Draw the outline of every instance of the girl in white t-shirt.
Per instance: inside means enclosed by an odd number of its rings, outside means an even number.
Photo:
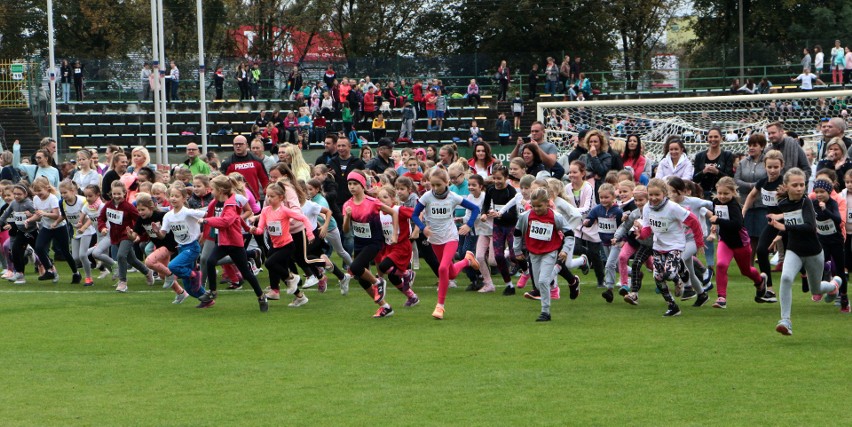
[[[679,288],[683,286],[683,278],[687,272],[681,258],[682,248],[686,246],[685,227],[691,229],[699,253],[703,252],[704,245],[701,227],[696,217],[687,210],[668,199],[668,186],[664,180],[655,178],[650,181],[648,187],[649,203],[644,207],[642,220],[636,220],[635,226],[640,229],[637,234],[639,239],[645,239],[653,235],[654,278],[657,286],[669,306],[663,317],[676,316],[680,314],[680,310],[668,288],[665,281],[670,280]]]
[[[449,190],[449,175],[444,169],[434,169],[429,178],[431,190],[426,192],[418,201],[411,219],[422,231],[427,238],[439,262],[439,275],[438,302],[432,316],[440,321],[444,316],[444,304],[450,280],[455,278],[464,268],[469,266],[476,270],[480,268],[479,264],[472,252],[466,252],[464,260],[453,263],[453,257],[457,250],[459,235],[465,235],[469,234],[480,211],[476,205]],[[468,222],[457,229],[453,216],[454,210],[457,206],[461,206],[472,211]],[[425,213],[426,224],[419,220],[420,213]]]
[[[73,181],[65,180],[60,183],[59,188],[62,199],[62,204],[65,217],[70,225],[72,238],[71,241],[71,250],[75,264],[83,267],[85,274],[85,286],[93,286],[93,280],[91,274],[91,264],[88,259],[87,249],[89,248],[92,239],[96,234],[96,230],[90,221],[86,221],[87,216],[85,212],[86,200],[78,195],[78,189],[77,184]],[[75,276],[73,283],[79,283],[79,277]]]
[[[51,280],[55,283],[58,282],[58,274],[48,254],[48,250],[52,244],[54,248],[60,252],[68,263],[73,273],[73,283],[79,283],[81,279],[76,263],[69,249],[69,238],[65,220],[60,211],[58,192],[49,182],[46,178],[40,177],[33,180],[32,189],[34,193],[33,204],[36,210],[35,214],[26,221],[31,222],[39,221],[39,234],[36,240],[35,251],[45,268],[45,273],[37,279],[42,280]]]
[[[170,188],[168,194],[171,210],[166,213],[160,226],[152,225],[160,236],[164,237],[166,233],[171,232],[178,246],[176,256],[168,264],[169,275],[165,278],[164,288],[173,288],[177,294],[173,303],[178,305],[189,296],[197,298],[205,294],[200,272],[195,270],[196,261],[201,251],[199,240],[201,229],[200,220],[206,216],[206,209],[192,209],[185,207],[187,193],[183,184],[175,183]],[[184,292],[178,293],[178,286],[175,282],[177,278],[181,279]]]
[[[89,185],[82,191],[87,202],[84,208],[85,216],[82,228],[89,226],[96,227],[98,219],[105,205],[101,196],[101,187],[98,185]],[[101,274],[99,274],[98,279],[106,278],[112,274],[111,269],[114,265],[114,261],[110,254],[111,246],[110,237],[101,235],[96,232],[97,240],[97,244],[86,251],[86,257],[91,256],[96,260],[100,262]]]

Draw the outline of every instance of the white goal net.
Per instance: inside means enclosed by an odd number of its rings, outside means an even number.
[[[752,133],[765,133],[767,124],[777,121],[784,121],[787,132],[794,132],[808,143],[821,136],[819,129],[822,121],[834,117],[849,119],[847,105],[852,99],[852,90],[838,91],[801,92],[772,94],[600,101],[560,102],[541,102],[537,104],[538,119],[545,124],[547,137],[563,151],[570,151],[573,147],[572,139],[582,130],[599,129],[606,132],[619,146],[631,134],[639,135],[648,157],[658,161],[664,156],[662,145],[668,136],[677,135],[683,138],[690,156],[706,148],[706,135],[711,128],[720,128],[724,137],[723,149],[736,153],[745,153],[747,149],[746,141]]]

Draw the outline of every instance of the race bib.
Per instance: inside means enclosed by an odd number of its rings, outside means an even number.
[[[453,211],[447,204],[443,204],[441,205],[431,205],[429,208],[429,215],[431,219],[450,219],[452,215]]]
[[[816,221],[817,231],[818,234],[826,236],[836,234],[837,230],[832,220],[828,219],[823,221],[818,220]]]
[[[16,225],[20,226],[24,226],[25,221],[27,220],[27,216],[25,212],[15,212],[11,215],[13,215],[13,219]]]
[[[504,205],[500,205],[494,204],[493,206],[493,210],[497,212],[500,212],[506,206]]]
[[[371,239],[372,235],[370,225],[367,223],[353,222],[352,221],[353,232],[354,236],[360,238],[367,239]]]
[[[122,225],[123,221],[124,212],[122,211],[110,208],[107,208],[106,217],[108,222],[118,225]]]
[[[78,223],[80,217],[80,213],[78,212],[76,213],[66,213],[66,218],[70,223],[71,224],[76,227]]]
[[[389,215],[382,214],[381,217],[382,230],[384,239],[386,244],[390,244],[392,243],[391,239],[393,235],[393,226],[392,217]]]
[[[784,225],[803,225],[804,223],[801,209],[793,211],[784,213]]]
[[[599,232],[607,234],[614,234],[617,229],[617,224],[615,218],[598,218]]]
[[[663,233],[669,231],[670,225],[670,221],[666,219],[658,219],[653,217],[649,219],[649,223],[654,233]]]
[[[766,206],[772,206],[770,207],[778,206],[778,202],[776,197],[777,193],[776,191],[768,191],[764,189],[761,189],[761,197],[762,203]]]
[[[282,226],[280,221],[271,221],[267,223],[266,231],[267,230],[270,236],[281,236],[282,234]]]
[[[186,241],[189,237],[189,233],[188,226],[183,222],[179,222],[175,223],[170,223],[170,230],[175,238],[175,240],[181,243],[189,243]]]
[[[530,238],[537,240],[544,241],[548,241],[552,240],[553,232],[554,225],[549,223],[545,223],[535,220],[530,223],[529,232]]]
[[[143,227],[150,238],[159,238],[159,237],[156,232],[154,232],[152,225],[153,224],[143,224]]]
[[[730,220],[730,213],[727,205],[715,205],[714,208],[714,213],[718,218],[726,220]]]
[[[846,222],[848,223],[852,223],[852,209],[851,209],[847,211],[847,218]]]

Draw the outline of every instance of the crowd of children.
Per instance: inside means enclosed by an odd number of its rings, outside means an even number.
[[[73,284],[95,285],[93,274],[100,267],[99,281],[113,275],[117,292],[128,292],[128,272],[141,272],[150,286],[158,278],[175,293],[175,305],[193,296],[201,309],[217,303],[220,265],[229,289],[240,289],[243,282],[250,284],[262,312],[269,310],[269,300],[280,300],[282,280],[292,308],[309,303],[304,288],[316,285],[321,293],[328,289],[327,271],[337,277],[341,294],[347,295],[353,277],[378,307],[373,317],[382,318],[395,314],[386,291],[388,281],[404,295],[406,308],[420,303],[413,285],[421,257],[438,279],[434,319],[445,319],[448,291],[463,272],[471,282],[466,290],[494,293],[493,270],[501,277],[505,297],[530,284],[524,298],[539,300],[542,308],[536,321],[551,321],[551,304],[561,296],[557,277],[565,279],[572,301],[580,296],[580,279],[571,270],[594,271],[594,281],[606,303],[612,303],[617,293],[628,304],[637,305],[645,272],[649,272],[666,305],[665,317],[681,315],[678,301],[694,300],[693,307],[703,307],[716,287],[715,309],[728,308],[728,270],[732,260],[755,287],[755,303],[780,302],[781,318],[775,329],[786,336],[792,334],[790,315],[793,279],[802,272],[803,289],[812,292],[814,301],[839,302],[841,312],[849,313],[846,272],[852,265],[852,250],[845,233],[852,230],[852,215],[845,209],[852,190],[852,171],[843,177],[847,189],[838,194],[834,171],[819,171],[809,196],[803,171],[794,168],[781,175],[783,160],[779,152],[770,151],[763,157],[768,177],[758,182],[745,200],[739,200],[735,181],[728,177],[717,180],[711,200],[701,199],[705,191],[693,182],[674,177],[652,179],[645,185],[638,185],[630,171],[610,171],[597,188],[583,161],[572,161],[564,180],[525,174],[525,162],[512,160],[507,168],[498,162],[486,168],[474,168],[464,158],[445,165],[419,159],[411,149],[404,149],[394,165],[382,173],[366,170],[348,170],[345,179],[351,198],[335,205],[324,198],[336,185],[325,164],[313,167],[310,180],[298,179],[285,163],[276,164],[261,198],[238,173],[184,176],[169,184],[157,182],[130,191],[124,179],[115,180],[103,196],[97,184],[79,188],[75,180],[63,180],[56,189],[44,176],[22,183],[0,182],[3,203],[0,212],[3,277],[17,284],[26,284],[25,264],[33,263],[41,280],[60,281],[49,252],[51,248],[69,264]],[[757,198],[768,208],[767,227],[759,239],[755,255],[743,218]],[[778,298],[774,292],[767,252],[782,244],[786,248]],[[706,249],[714,252],[717,268],[715,285],[711,283],[699,258]],[[264,290],[257,277],[262,261],[269,272],[269,287]],[[354,240],[354,253],[346,252],[344,242],[350,234]],[[342,269],[331,259],[333,253],[342,261]]]

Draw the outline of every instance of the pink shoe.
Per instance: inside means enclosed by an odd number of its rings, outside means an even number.
[[[495,288],[493,284],[492,282],[492,284],[488,284],[484,285],[481,289],[476,292],[480,293],[488,293],[495,292]]]
[[[557,285],[552,288],[550,292],[551,298],[552,300],[556,300],[560,299],[560,289]]]
[[[522,273],[517,282],[517,288],[524,288],[526,284],[530,277],[530,275],[525,273]]]
[[[820,302],[823,298],[823,295],[821,294],[814,294],[816,295],[812,295],[812,301],[816,302]]]

